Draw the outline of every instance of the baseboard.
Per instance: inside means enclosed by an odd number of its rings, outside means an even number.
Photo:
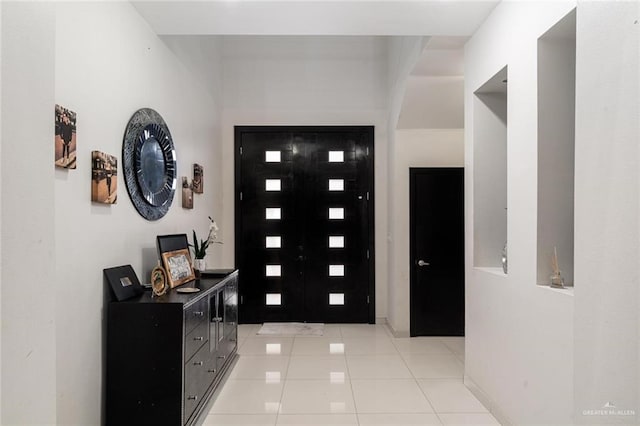
[[[410,337],[409,332],[407,331],[398,331],[393,328],[392,325],[387,322],[386,325],[391,335],[396,338],[406,338]]]
[[[386,317],[377,317],[375,320],[375,324],[380,325],[382,325],[387,324],[387,320]]]
[[[485,407],[494,417],[501,425],[506,426],[513,426],[514,424],[505,414],[491,399],[470,377],[465,374],[464,379],[464,384],[470,391]]]

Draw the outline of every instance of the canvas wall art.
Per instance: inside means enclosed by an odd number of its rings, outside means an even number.
[[[203,167],[198,164],[194,164],[193,169],[193,175],[192,188],[194,193],[203,194]]]
[[[182,207],[186,209],[193,209],[193,191],[192,187],[189,182],[188,178],[185,175],[182,179]]]
[[[115,204],[117,201],[117,158],[113,156],[100,151],[92,151],[92,186],[91,193],[93,202],[108,204]]]
[[[55,135],[54,139],[55,147],[55,163],[56,167],[72,169],[76,169],[76,154],[77,150],[76,131],[76,113],[59,105],[55,104]]]

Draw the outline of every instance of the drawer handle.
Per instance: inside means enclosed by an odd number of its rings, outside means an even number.
[[[204,316],[204,312],[202,311],[197,311],[193,312],[194,316],[200,316],[200,317]]]
[[[214,369],[210,369],[209,368],[208,373],[212,373],[212,374],[216,373],[216,370]]]
[[[193,365],[196,366],[202,366],[203,364],[203,362],[201,361],[197,362],[194,362]]]
[[[223,359],[223,360],[227,357],[225,355],[222,355],[217,357],[219,359]]]
[[[186,398],[189,400],[197,401],[198,400],[198,396],[196,395],[191,395]]]
[[[204,338],[202,337],[194,337],[193,340],[196,341],[203,341]]]

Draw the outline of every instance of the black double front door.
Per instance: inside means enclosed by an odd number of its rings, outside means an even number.
[[[374,307],[373,244],[373,127],[236,127],[236,264],[240,271],[240,322],[251,323],[274,321],[338,322],[373,322],[375,317]]]

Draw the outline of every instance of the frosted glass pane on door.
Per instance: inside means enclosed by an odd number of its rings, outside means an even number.
[[[268,248],[281,248],[281,237],[279,236],[267,236],[265,239],[265,247]]]
[[[280,220],[281,218],[281,208],[266,208],[265,211],[265,216],[267,220]]]
[[[329,248],[344,248],[345,244],[345,240],[344,236],[329,236]]]
[[[344,305],[344,293],[330,293],[329,296],[329,305]]]
[[[340,264],[338,265],[329,265],[329,276],[334,277],[343,277],[345,274],[345,266]]]
[[[344,220],[345,215],[344,208],[329,208],[329,213],[328,213],[330,221],[331,220]]]
[[[344,191],[344,179],[329,179],[329,183],[328,187],[329,191]]]
[[[344,162],[344,151],[329,151],[329,162],[336,163],[334,162],[338,162],[340,163]]]
[[[279,179],[266,179],[265,182],[265,190],[268,191],[280,191],[281,189],[281,180]]]
[[[281,265],[266,265],[266,269],[265,269],[267,278],[268,277],[280,277],[281,275]]]
[[[266,151],[265,154],[265,162],[276,163],[282,162],[281,161],[281,152],[279,151]]]
[[[281,294],[279,293],[267,293],[266,296],[266,305],[281,305]]]

